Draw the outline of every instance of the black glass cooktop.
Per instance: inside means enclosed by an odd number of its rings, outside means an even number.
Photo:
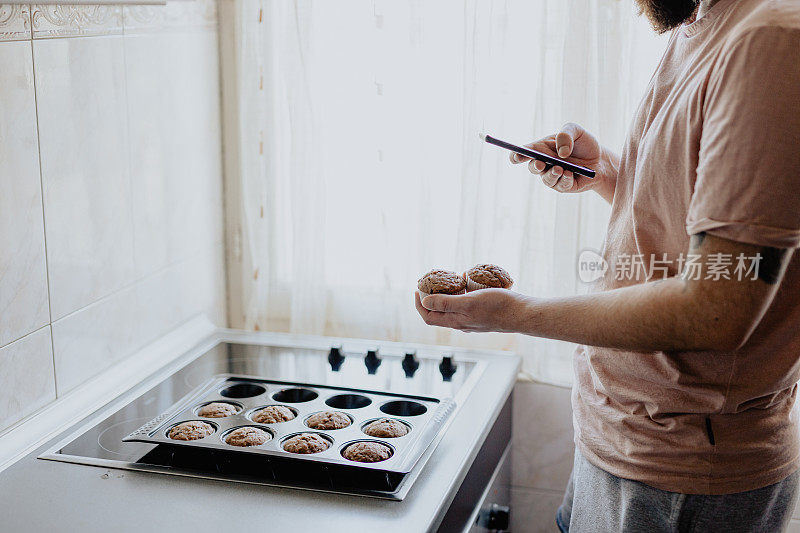
[[[211,465],[212,472],[204,472],[234,478],[241,473],[253,476],[253,465],[238,464],[235,459],[219,453],[197,457],[169,446],[132,442],[122,442],[123,438],[164,411],[210,377],[220,373],[243,374],[297,382],[376,390],[405,394],[450,397],[455,398],[475,367],[476,362],[454,359],[450,356],[422,357],[404,353],[386,354],[379,350],[359,352],[339,349],[328,350],[229,343],[220,343],[136,399],[51,453],[47,458],[58,460],[59,456],[80,463],[80,458],[87,458],[86,464],[105,464],[122,468],[121,464],[150,465],[163,469],[176,469],[189,474],[198,464]],[[392,490],[399,480],[381,478],[373,483],[375,490]],[[261,475],[275,479],[281,468],[281,464],[272,464]],[[338,474],[334,471],[326,471],[327,479]],[[309,472],[307,476],[318,478],[320,473]]]

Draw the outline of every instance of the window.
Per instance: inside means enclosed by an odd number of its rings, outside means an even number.
[[[234,99],[239,110],[225,135],[229,150],[229,216],[234,220],[237,246],[230,262],[235,326],[320,334],[512,349],[524,355],[528,373],[557,382],[569,381],[569,344],[505,335],[470,335],[425,326],[412,306],[417,277],[434,266],[463,271],[478,262],[494,262],[507,268],[517,280],[516,290],[541,296],[570,294],[582,290],[575,267],[580,249],[601,248],[609,207],[593,195],[563,195],[545,188],[526,168],[509,165],[507,153],[478,140],[480,131],[524,143],[552,132],[567,120],[582,123],[610,147],[621,147],[628,122],[666,43],[634,14],[631,1],[407,1],[241,2],[224,10],[233,44],[224,53],[232,60],[225,84],[226,110]]]

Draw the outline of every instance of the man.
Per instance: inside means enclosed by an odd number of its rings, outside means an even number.
[[[594,181],[514,155],[513,163],[528,162],[529,169],[558,192],[595,191],[613,205],[603,255],[612,269],[594,285],[592,294],[546,300],[495,288],[459,296],[433,295],[415,303],[426,323],[468,331],[516,332],[580,343],[574,357],[575,382],[572,395],[576,450],[572,477],[556,520],[561,531],[772,531],[786,528],[798,493],[798,424],[793,411],[800,372],[800,255],[792,253],[800,244],[800,6],[799,0],[721,0],[696,6],[693,0],[636,0],[658,31],[674,30],[668,48],[637,111],[621,158],[601,147],[591,135],[573,123],[529,146],[598,170]]]

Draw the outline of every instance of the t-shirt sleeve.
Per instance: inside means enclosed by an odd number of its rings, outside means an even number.
[[[688,234],[707,232],[723,238],[757,245],[784,248],[800,247],[800,58],[800,30],[780,27],[764,27],[750,30],[739,38],[723,55],[710,76],[703,108],[703,121],[695,187],[688,210],[686,225]]]

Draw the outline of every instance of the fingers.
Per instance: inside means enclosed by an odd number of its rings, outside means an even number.
[[[424,315],[429,311],[423,307],[421,303],[421,300],[420,295],[418,291],[415,291],[415,306],[417,310],[424,318]]]
[[[463,312],[465,308],[465,300],[462,295],[452,295],[437,294],[427,296],[422,302],[423,307],[430,311],[434,311],[444,313],[454,313]]]
[[[560,166],[555,166],[547,172],[542,175],[542,181],[545,186],[553,188],[555,187],[562,175],[562,170]]]
[[[510,156],[510,160],[512,164],[517,164],[522,163],[526,161],[531,161],[529,160],[531,159],[521,155],[511,151]]]
[[[526,144],[523,147],[553,155],[556,155],[555,135],[550,135],[535,142]],[[512,152],[509,157],[512,164],[518,164],[531,161],[531,158]]]
[[[543,173],[546,168],[546,164],[544,162],[536,160],[530,160],[528,164],[529,171],[533,174],[539,174]]]
[[[451,312],[433,311],[426,308],[422,304],[419,293],[415,291],[415,304],[416,308],[423,320],[428,325],[444,327],[455,329],[462,329],[464,326],[460,320],[463,316]],[[425,298],[427,305],[438,305],[439,295],[437,297],[429,296]],[[427,301],[433,298],[433,304]],[[446,306],[447,304],[442,305]]]
[[[527,162],[529,172],[540,176],[544,185],[560,192],[571,192],[576,189],[575,178],[572,172],[566,171],[560,166],[549,167],[546,163],[523,156],[512,152],[509,157],[512,163],[516,164]],[[558,134],[546,137],[534,143],[526,144],[526,147],[548,154],[564,158],[569,157],[574,149],[574,141],[584,132],[576,123],[566,123]]]
[[[575,178],[573,173],[569,171],[565,171],[559,166],[555,166],[554,168],[542,175],[542,181],[544,185],[559,192],[573,192],[575,189]]]
[[[574,142],[580,135],[582,131],[580,127],[574,123],[567,123],[562,127],[560,132],[556,136],[556,151],[559,157],[564,158],[569,157],[572,153],[574,146]]]
[[[560,179],[556,185],[556,189],[562,192],[568,192],[572,190],[574,185],[574,175],[570,171],[565,171]]]

